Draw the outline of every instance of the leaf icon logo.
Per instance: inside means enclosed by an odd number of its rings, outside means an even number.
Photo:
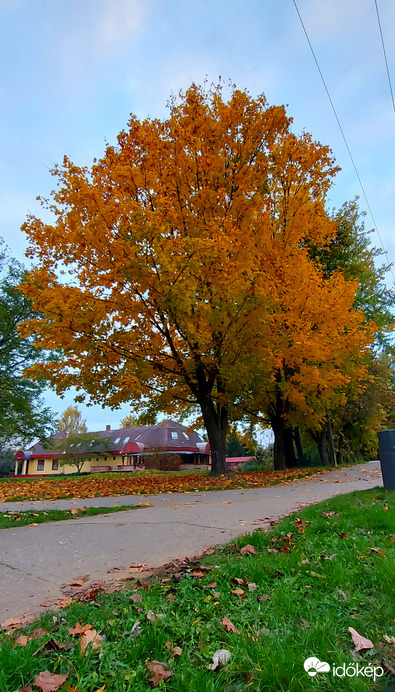
[[[305,660],[304,664],[304,668],[307,673],[313,678],[317,673],[324,673],[330,671],[330,665],[326,662],[322,662],[316,657],[310,657]]]

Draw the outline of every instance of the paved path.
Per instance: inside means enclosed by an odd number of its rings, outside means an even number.
[[[68,584],[81,575],[89,575],[92,581],[110,577],[108,571],[115,567],[125,567],[113,576],[128,574],[130,563],[147,563],[153,567],[158,567],[172,559],[195,555],[209,545],[225,543],[241,534],[250,532],[259,526],[266,528],[269,522],[304,506],[342,493],[383,485],[378,461],[318,475],[314,478],[292,481],[286,485],[268,488],[171,494],[162,495],[14,503],[1,503],[0,511],[30,509],[66,508],[82,506],[112,506],[116,504],[136,504],[142,501],[154,504],[143,509],[25,527],[0,530],[0,622],[9,617],[16,617],[26,611],[37,614],[43,601],[59,597],[61,584]]]

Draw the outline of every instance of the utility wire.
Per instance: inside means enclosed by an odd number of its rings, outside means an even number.
[[[375,4],[378,22],[380,32],[381,40],[383,51],[387,74],[390,91],[392,102],[393,109],[395,113],[395,103],[390,74],[385,47],[383,35],[380,18],[377,0],[375,0]]]
[[[388,252],[386,251],[376,222],[364,187],[358,171],[346,137],[328,88],[324,77],[320,67],[314,50],[310,40],[298,7],[296,0],[292,0],[311,51],[327,95],[344,142],[364,197],[368,209],[370,214],[384,254],[386,258],[395,284],[395,275],[388,257]]]

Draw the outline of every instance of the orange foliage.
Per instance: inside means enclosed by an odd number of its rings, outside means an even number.
[[[371,330],[362,325],[362,316],[352,310],[355,285],[335,274],[327,281],[309,256],[308,246],[323,247],[334,236],[334,223],[325,212],[325,198],[336,170],[329,148],[314,142],[309,134],[293,135],[283,107],[268,107],[264,95],[254,99],[236,88],[226,102],[219,87],[210,92],[193,85],[179,101],[172,100],[167,121],[130,119],[128,129],[119,135],[117,147],[107,147],[105,156],[88,169],[74,165],[66,158],[53,172],[58,184],[51,202],[42,201],[54,214],[53,225],[31,216],[23,227],[30,239],[30,253],[37,265],[24,289],[42,318],[29,321],[23,332],[38,334],[40,347],[61,350],[63,358],[31,367],[32,377],[46,376],[59,393],[74,385],[96,401],[116,406],[124,401],[173,414],[192,404],[200,407],[213,454],[213,470],[225,471],[225,436],[229,420],[240,420],[249,404],[265,408],[272,399],[272,385],[285,363],[292,375],[279,374],[283,382],[281,394],[304,416],[314,416],[318,389],[321,403],[361,374],[355,364],[371,339]]]
[[[212,477],[204,473],[198,476],[194,474],[181,475],[171,474],[146,475],[122,474],[110,477],[101,477],[97,475],[79,477],[35,480],[5,481],[0,482],[0,502],[4,502],[15,498],[41,500],[54,500],[65,497],[80,498],[185,492],[192,492],[200,490],[230,489],[254,487],[265,487],[279,483],[287,483],[295,477],[313,475],[317,472],[313,469],[293,469],[282,473],[271,471],[238,473],[232,476]]]

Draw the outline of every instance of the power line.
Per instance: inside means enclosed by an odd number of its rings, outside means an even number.
[[[377,0],[375,0],[375,4],[378,22],[382,45],[387,74],[390,91],[392,102],[394,113],[395,111],[395,103],[390,74],[385,47],[383,35],[380,18]]]
[[[326,92],[336,120],[352,164],[366,203],[374,225],[375,230],[380,241],[381,247],[389,265],[390,264],[387,251],[386,251],[376,222],[363,184],[356,166],[356,164],[340,121],[324,77],[320,67],[314,50],[310,40],[305,26],[298,7],[296,0],[292,0],[311,51],[320,76]],[[395,275],[391,266],[390,265],[390,270],[395,284]]]

